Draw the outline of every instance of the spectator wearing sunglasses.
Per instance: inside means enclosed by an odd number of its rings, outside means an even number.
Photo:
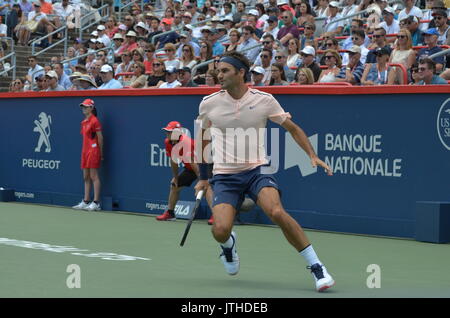
[[[412,46],[412,41],[410,32],[406,29],[401,29],[397,36],[397,42],[395,47],[391,54],[389,63],[403,64],[407,71],[416,60],[416,53]],[[389,78],[388,85],[399,84],[404,84],[401,72],[402,71],[398,68],[393,67],[390,71],[389,74]]]
[[[366,63],[376,63],[376,55],[375,53],[377,48],[384,48],[389,52],[389,56],[392,50],[391,46],[387,43],[386,36],[386,32],[384,28],[380,27],[379,27],[374,30],[374,33],[372,37],[372,42],[370,46],[367,48],[371,51],[367,54]]]
[[[276,38],[279,31],[278,23],[278,19],[276,16],[270,15],[272,16],[269,16],[265,23],[264,32],[263,37],[268,34],[272,35],[275,39]]]
[[[411,33],[413,47],[414,46],[422,45],[423,41],[423,32],[420,30],[419,25],[419,18],[414,16],[408,16],[408,17],[402,20],[401,21],[409,32]]]
[[[311,46],[316,47],[315,43],[314,39],[315,39],[314,35],[316,28],[315,24],[310,22],[306,22],[304,25],[304,31],[302,35],[300,35],[300,49],[302,49],[306,46]]]
[[[450,27],[448,24],[448,17],[447,12],[448,11],[439,9],[434,11],[432,15],[433,17],[433,21],[435,22],[436,30],[439,32],[438,41],[437,40],[438,45],[450,45]]]
[[[355,44],[354,46],[347,50],[349,56],[349,60],[347,65],[342,66],[340,71],[336,78],[336,82],[346,82],[350,83],[354,85],[359,85],[364,71],[364,65],[360,62],[361,52],[361,48]]]
[[[287,47],[288,45],[289,40],[293,38],[299,38],[300,33],[297,26],[293,23],[293,16],[292,12],[288,11],[284,11],[281,15],[281,17],[284,23],[284,25],[279,31],[277,35],[277,39],[281,42],[281,44]]]
[[[351,37],[353,45],[360,47],[361,53],[360,51],[361,55],[360,60],[362,64],[366,64],[366,59],[369,52],[369,50],[364,46],[365,32],[361,30],[357,30],[353,32]],[[349,54],[347,53],[343,55],[343,62],[341,62],[345,65],[348,64],[349,58]]]
[[[166,59],[164,62],[166,69],[170,68],[169,67],[169,66],[173,66],[176,70],[177,69],[180,67],[180,61],[176,56],[176,48],[174,44],[170,43],[166,43],[164,47],[164,50],[166,54]]]
[[[161,81],[165,81],[165,67],[164,63],[162,59],[157,58],[153,61],[152,66],[152,73],[148,76],[147,87],[156,87],[157,84]]]
[[[443,49],[437,45],[438,35],[439,37],[439,32],[434,28],[427,30],[424,34],[424,40],[426,47],[419,50],[417,54],[417,58],[419,59],[430,56],[437,53],[441,52]],[[441,55],[432,59],[436,63],[435,68],[437,73],[439,73],[443,70],[445,63],[445,56]]]
[[[440,77],[435,74],[436,72],[436,64],[432,59],[428,58],[424,58],[419,60],[418,71],[418,76],[420,80],[418,84],[419,85],[447,85],[447,81]]]
[[[335,82],[336,80],[336,76],[339,74],[341,66],[342,66],[342,62],[340,54],[335,50],[330,49],[325,51],[324,58],[325,64],[327,67],[327,69],[322,70],[319,78],[318,82],[324,83],[325,82]]]

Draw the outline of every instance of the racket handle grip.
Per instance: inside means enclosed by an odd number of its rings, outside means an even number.
[[[197,195],[196,198],[196,200],[201,200],[203,196],[204,190],[200,190]]]

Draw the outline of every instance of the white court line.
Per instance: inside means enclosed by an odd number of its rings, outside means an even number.
[[[145,258],[106,252],[90,253],[79,253],[82,252],[89,252],[89,250],[76,248],[71,246],[61,246],[35,242],[18,240],[5,238],[0,238],[0,244],[19,247],[44,250],[50,252],[62,253],[66,252],[70,252],[70,254],[75,255],[88,257],[95,258],[99,258],[104,260],[123,261],[142,260],[147,261],[152,259]]]

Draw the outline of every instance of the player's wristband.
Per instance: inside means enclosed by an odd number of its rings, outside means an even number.
[[[199,165],[198,163],[199,169],[199,179],[202,180],[208,180],[208,164],[204,163],[200,163]]]

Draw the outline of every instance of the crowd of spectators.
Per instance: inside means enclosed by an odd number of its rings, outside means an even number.
[[[217,67],[221,54],[235,50],[243,53],[252,63],[248,80],[254,86],[285,85],[310,85],[316,83],[346,82],[353,85],[446,84],[450,81],[450,55],[432,56],[446,49],[450,43],[448,12],[450,1],[432,0],[421,1],[407,0],[390,4],[385,0],[343,0],[339,1],[319,0],[225,0],[221,1],[199,0],[159,0],[154,4],[147,3],[142,11],[138,2],[119,21],[113,9],[107,21],[98,24],[87,39],[74,39],[65,57],[55,57],[50,65],[40,65],[35,55],[28,58],[30,68],[26,78],[11,82],[11,91],[36,90],[34,91],[135,88],[162,88],[208,86],[219,85]],[[53,3],[53,9],[61,18],[46,19],[37,26],[47,33],[62,23],[73,1],[62,0],[62,3]],[[22,18],[42,11],[47,0],[38,0],[27,6],[28,0],[20,0],[19,5]],[[25,20],[14,28],[19,45],[25,45],[30,32]],[[0,19],[7,9],[4,4],[11,1],[0,0]]]

